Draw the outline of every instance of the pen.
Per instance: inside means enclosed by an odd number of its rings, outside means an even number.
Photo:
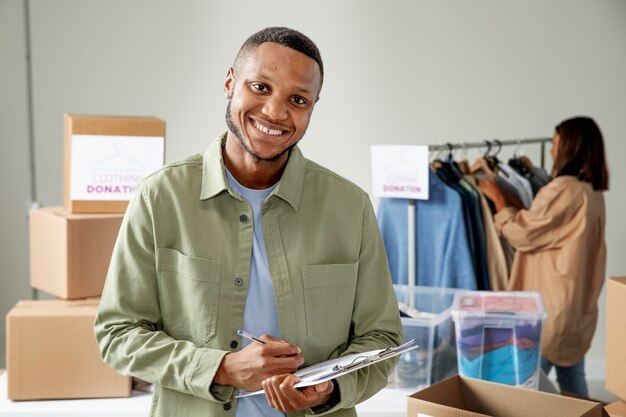
[[[265,342],[254,336],[242,330],[237,330],[237,334],[249,340],[258,342],[264,344],[265,344]]]

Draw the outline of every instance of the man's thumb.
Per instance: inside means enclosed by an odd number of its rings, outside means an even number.
[[[334,386],[332,381],[326,381],[315,386],[316,391],[321,394],[327,394],[333,391]]]

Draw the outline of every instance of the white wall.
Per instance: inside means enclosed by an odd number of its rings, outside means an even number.
[[[29,298],[31,294],[28,283],[28,237],[27,210],[30,204],[30,168],[29,164],[27,94],[26,49],[24,23],[24,9],[22,0],[0,1],[0,145],[2,150],[0,166],[0,193],[1,197],[0,212],[0,303],[0,368],[4,368],[5,348],[5,315],[18,299]]]
[[[571,0],[504,2],[495,0],[449,1],[360,0],[301,2],[270,0],[261,2],[251,0],[232,2],[196,0],[178,2],[138,0],[134,1],[31,0],[33,47],[36,157],[38,198],[47,205],[62,204],[62,114],[66,112],[156,115],[168,120],[167,157],[168,161],[203,150],[210,140],[224,130],[225,101],[222,89],[224,76],[240,44],[255,30],[271,25],[284,25],[299,29],[313,38],[322,51],[326,72],[325,85],[302,148],[306,155],[356,182],[365,189],[370,190],[369,147],[373,144],[418,144],[549,136],[558,121],[580,113],[595,116],[605,134],[613,186],[606,196],[608,211],[608,275],[626,274],[626,257],[620,256],[626,242],[626,220],[619,215],[626,202],[624,183],[626,168],[620,159],[626,154],[626,3],[621,0]],[[590,376],[602,377],[604,368],[604,328],[603,315],[588,361]],[[4,258],[3,263],[26,264],[26,255]],[[19,291],[5,279],[2,287],[17,300]],[[25,141],[23,136],[7,135],[12,142]],[[3,209],[3,218],[14,215]],[[471,160],[479,153],[470,151]]]

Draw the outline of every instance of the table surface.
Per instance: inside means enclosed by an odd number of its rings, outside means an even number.
[[[152,395],[148,393],[133,391],[132,396],[128,398],[65,400],[37,401],[12,401],[7,399],[7,373],[0,373],[0,416],[5,417],[49,417],[53,416],[74,417],[109,417],[113,415],[117,417],[148,417]],[[411,392],[386,388],[368,400],[356,406],[359,417],[406,417],[406,397]]]

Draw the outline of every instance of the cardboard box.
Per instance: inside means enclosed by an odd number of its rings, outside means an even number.
[[[20,301],[6,316],[7,332],[7,358],[8,398],[14,400],[59,399],[67,398],[129,397],[131,393],[131,378],[120,375],[102,361],[94,334],[93,326],[99,299],[73,301],[57,300],[33,301]]]
[[[74,299],[101,296],[115,241],[123,218],[123,214],[70,214],[62,207],[50,207],[31,210],[29,215],[30,239],[30,278],[31,286],[65,299]]]
[[[605,406],[606,413],[607,411],[610,417],[626,417],[626,402],[621,401],[617,401]]]
[[[65,132],[64,205],[70,213],[123,213],[134,190],[143,177],[161,167],[164,163],[165,141],[165,121],[155,117],[135,117],[65,114]]]
[[[622,277],[610,277],[607,286],[606,341],[606,388],[622,400],[626,401],[626,334],[624,330],[624,319],[626,316],[626,276]]]
[[[506,417],[575,417],[579,416],[590,417],[606,416],[601,404],[595,402],[577,399],[475,379],[463,377],[457,375],[416,393],[408,397],[407,412],[407,417],[477,417],[481,416]]]

